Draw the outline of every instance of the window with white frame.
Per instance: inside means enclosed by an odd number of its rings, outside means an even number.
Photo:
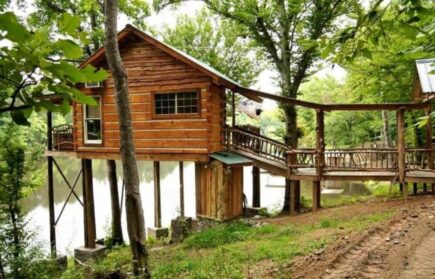
[[[95,101],[96,99],[97,106],[83,105],[84,117],[84,140],[85,144],[102,144],[102,132],[101,109],[101,96],[94,96]]]
[[[191,92],[164,93],[158,93],[154,95],[155,109],[155,114],[158,115],[183,114],[191,114],[198,113],[198,91],[193,91]]]

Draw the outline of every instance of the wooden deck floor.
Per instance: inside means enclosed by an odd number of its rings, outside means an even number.
[[[323,176],[323,180],[330,180],[353,181],[397,181],[397,173],[390,171],[326,171]],[[435,172],[427,170],[417,170],[415,171],[407,171],[405,177],[405,182],[435,183]],[[316,169],[313,168],[297,169],[290,177],[290,179],[311,180],[316,180]]]

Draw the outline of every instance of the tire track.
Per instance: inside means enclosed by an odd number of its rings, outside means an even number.
[[[413,278],[424,279],[435,278],[435,231],[432,231],[426,236],[417,248],[414,253],[410,258],[410,263],[405,268],[405,270],[401,273],[399,278],[406,279],[415,279]]]

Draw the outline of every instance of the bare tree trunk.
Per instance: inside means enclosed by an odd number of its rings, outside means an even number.
[[[382,111],[383,125],[383,136],[385,147],[390,148],[392,147],[392,141],[390,129],[389,120],[388,111],[384,110]]]
[[[133,259],[133,273],[143,278],[151,278],[151,274],[148,261],[148,253],[145,241],[145,225],[141,198],[139,186],[139,179],[135,151],[131,121],[131,115],[128,94],[128,88],[127,75],[122,63],[117,40],[117,30],[118,0],[105,0],[105,29],[106,39],[105,46],[106,50],[105,54],[115,83],[115,92],[116,102],[119,119],[120,141],[120,150],[123,168],[126,196],[126,206],[127,226]]]
[[[108,174],[109,181],[110,187],[111,198],[112,220],[112,233],[111,237],[112,241],[112,245],[120,245],[124,243],[121,222],[121,214],[119,198],[117,178],[116,169],[116,162],[113,160],[107,160]]]

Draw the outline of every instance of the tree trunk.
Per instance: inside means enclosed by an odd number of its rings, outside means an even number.
[[[2,256],[0,252],[0,279],[4,279],[6,278],[5,275],[3,264],[2,260]]]
[[[385,147],[390,148],[392,147],[392,139],[390,129],[389,120],[388,111],[384,110],[382,111],[383,125],[383,136]]]
[[[110,187],[111,198],[112,220],[112,236],[111,234],[112,245],[120,245],[124,243],[121,222],[121,214],[119,198],[117,178],[116,169],[116,162],[113,160],[107,160],[108,174],[109,181]]]
[[[118,0],[105,0],[105,29],[106,39],[105,46],[106,50],[105,54],[115,83],[115,93],[117,110],[119,119],[120,141],[120,149],[125,185],[126,199],[125,203],[126,205],[127,227],[133,259],[133,273],[143,278],[151,278],[151,274],[148,261],[148,253],[145,241],[145,225],[141,198],[139,186],[139,179],[135,151],[131,121],[131,115],[128,94],[128,88],[127,75],[123,66],[119,50],[117,39],[117,30]]]

